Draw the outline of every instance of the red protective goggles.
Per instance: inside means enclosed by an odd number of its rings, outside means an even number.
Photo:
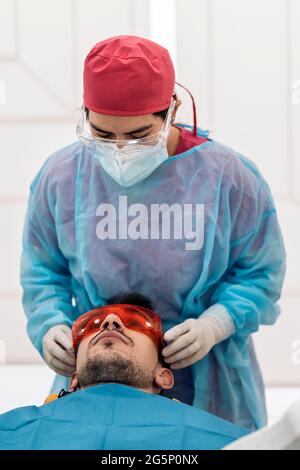
[[[125,327],[138,331],[150,337],[155,343],[159,351],[163,348],[164,344],[161,318],[150,309],[138,306],[126,304],[113,304],[94,309],[82,315],[73,324],[72,328],[73,346],[76,353],[82,339],[96,332],[101,330],[101,326],[106,317],[111,314],[117,315],[122,321]]]

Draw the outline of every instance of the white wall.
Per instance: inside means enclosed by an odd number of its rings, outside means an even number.
[[[274,385],[300,385],[300,366],[292,363],[293,354],[300,338],[300,251],[299,247],[300,229],[300,92],[295,96],[295,87],[300,79],[300,2],[296,0],[190,0],[188,9],[184,1],[177,0],[177,35],[178,79],[193,90],[197,98],[199,123],[212,130],[215,138],[247,155],[258,165],[270,185],[274,195],[286,244],[288,259],[287,274],[282,301],[282,315],[275,327],[261,327],[261,331],[254,336],[266,383]]]
[[[198,125],[213,130],[213,137],[249,156],[261,169],[274,193],[288,254],[288,268],[282,304],[283,314],[275,327],[263,327],[255,336],[259,356],[267,384],[300,385],[300,366],[293,365],[291,360],[294,341],[300,339],[300,252],[298,243],[300,236],[300,99],[292,99],[293,88],[300,79],[300,1],[294,0],[125,0],[0,0],[0,103],[3,103],[3,83],[6,84],[6,103],[0,105],[0,257],[2,264],[0,271],[0,308],[2,315],[1,339],[5,341],[8,363],[40,362],[40,358],[26,338],[25,320],[20,301],[21,292],[18,281],[22,226],[30,182],[43,162],[51,152],[75,140],[76,107],[81,106],[81,85],[83,60],[88,51],[98,41],[117,34],[138,34],[159,42],[169,48],[176,67],[178,81],[190,89],[197,100]],[[191,101],[180,87],[178,92],[184,103],[179,115],[180,120],[191,122]]]
[[[19,285],[19,263],[23,222],[27,203],[29,184],[45,159],[54,151],[76,140],[75,129],[77,110],[82,105],[82,71],[84,58],[93,45],[104,38],[120,34],[133,34],[149,36],[149,20],[150,6],[147,0],[113,0],[109,2],[93,0],[0,0],[0,80],[6,84],[6,102],[0,99],[0,165],[0,218],[1,222],[0,245],[0,257],[2,264],[0,271],[0,310],[4,321],[0,330],[0,338],[5,344],[7,363],[20,363],[41,362],[40,358],[28,339],[26,332],[26,321],[21,304],[21,289]]]

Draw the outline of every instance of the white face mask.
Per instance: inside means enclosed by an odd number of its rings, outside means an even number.
[[[166,160],[168,159],[167,142],[167,136],[160,139],[156,145],[150,147],[148,146],[136,144],[133,146],[126,145],[120,150],[117,146],[109,151],[104,151],[96,148],[94,155],[100,162],[105,171],[118,183],[123,186],[128,187],[138,183],[148,177],[159,166]]]
[[[168,137],[171,125],[171,118],[176,102],[173,100],[168,111],[166,118],[161,130],[158,134],[156,139],[151,140],[157,143],[150,145],[151,136],[141,139],[136,139],[129,141],[118,141],[118,145],[113,141],[101,138],[97,138],[89,139],[88,145],[94,149],[94,156],[101,164],[104,170],[119,184],[125,187],[129,187],[145,179],[159,167],[169,157],[167,147]],[[80,129],[80,137],[85,139],[84,144],[87,145],[87,134]]]

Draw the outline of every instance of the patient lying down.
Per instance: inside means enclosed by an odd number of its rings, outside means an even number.
[[[47,401],[45,405],[39,407],[33,406],[19,408],[0,416],[0,449],[157,449],[219,449],[247,433],[244,429],[191,406],[160,396],[164,390],[171,390],[174,384],[174,375],[164,361],[161,353],[164,346],[162,328],[160,317],[153,312],[151,302],[143,296],[136,294],[121,294],[110,300],[110,304],[90,311],[80,317],[74,322],[72,330],[74,348],[76,355],[76,369],[71,378],[70,392],[64,392]]]
[[[155,394],[159,394],[163,389],[171,389],[174,384],[173,373],[164,362],[161,352],[163,347],[163,336],[160,318],[148,307],[152,306],[149,300],[140,295],[134,294],[125,294],[117,296],[113,299],[114,303],[103,308],[97,309],[82,316],[73,326],[73,339],[76,353],[76,372],[72,375],[71,390],[73,391],[101,383],[119,383],[136,388],[142,391]]]

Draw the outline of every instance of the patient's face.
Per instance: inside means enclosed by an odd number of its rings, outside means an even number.
[[[76,373],[77,382],[80,387],[84,387],[98,383],[109,382],[115,382],[133,386],[144,389],[148,389],[154,393],[160,391],[155,388],[172,388],[173,384],[173,375],[171,371],[161,366],[158,357],[157,347],[151,338],[145,334],[125,327],[119,316],[115,314],[109,314],[104,320],[99,331],[94,333],[84,338],[80,343],[77,354]]]

